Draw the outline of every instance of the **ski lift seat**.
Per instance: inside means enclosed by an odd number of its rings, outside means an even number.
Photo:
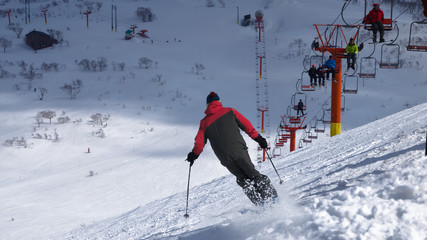
[[[278,142],[275,143],[276,147],[283,147],[284,145],[284,143]]]
[[[315,86],[311,85],[301,85],[301,90],[304,91],[315,91]]]
[[[344,91],[343,89],[343,93],[352,94],[357,94],[358,91],[354,89],[345,89]]]
[[[306,143],[311,143],[313,141],[308,139],[303,139],[303,142]]]
[[[408,52],[409,51],[415,51],[426,52],[427,50],[427,46],[410,45],[407,46],[407,47]]]
[[[298,105],[294,105],[294,110],[298,110]],[[304,104],[302,109],[305,110],[306,110],[306,106]]]
[[[282,134],[282,138],[289,138],[287,139],[291,138],[291,134]]]
[[[325,129],[321,129],[317,128],[313,130],[317,133],[324,133],[325,131]]]
[[[301,119],[298,117],[291,117],[289,120],[289,122],[293,124],[297,124],[301,123]]]
[[[384,19],[383,23],[384,31],[389,31],[393,29],[392,20],[393,19],[386,18],[388,19]],[[370,31],[373,30],[372,25],[373,24],[369,21],[366,21],[365,24],[365,29]]]

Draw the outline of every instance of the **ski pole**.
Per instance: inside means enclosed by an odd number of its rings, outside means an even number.
[[[186,207],[186,212],[184,216],[186,218],[188,218],[189,217],[188,212],[188,208],[189,192],[190,179],[191,171],[191,164],[190,162],[189,171],[188,177],[187,192]]]
[[[276,173],[279,178],[280,182],[278,183],[282,184],[283,182],[283,181],[280,176],[271,158],[268,152],[269,151],[264,151],[266,152],[269,159]]]

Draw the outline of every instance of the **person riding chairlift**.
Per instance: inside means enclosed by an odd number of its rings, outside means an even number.
[[[377,33],[379,30],[380,34],[380,38],[379,43],[386,41],[384,39],[384,25],[383,27],[384,19],[384,15],[383,11],[379,8],[379,4],[375,3],[374,5],[373,3],[373,9],[371,10],[363,21],[363,23],[370,23],[372,24],[373,38],[373,42],[376,43]]]

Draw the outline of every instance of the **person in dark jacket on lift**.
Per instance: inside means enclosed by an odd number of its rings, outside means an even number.
[[[316,85],[317,87],[317,71],[316,66],[314,63],[311,68],[308,70],[308,74],[310,78],[310,84],[311,86]]]
[[[304,104],[301,99],[300,99],[297,105],[297,115],[299,115],[300,111],[303,117],[305,115],[303,109],[304,111]]]
[[[195,139],[194,147],[190,153],[188,153],[186,161],[190,162],[191,167],[202,152],[208,139],[213,150],[222,165],[226,167],[232,174],[236,176],[237,184],[242,187],[244,192],[251,201],[256,205],[262,205],[269,202],[276,202],[278,195],[269,178],[257,171],[249,156],[246,144],[240,132],[242,130],[258,143],[261,148],[265,149],[269,148],[267,142],[254,128],[250,122],[241,114],[236,110],[232,108],[223,107],[219,97],[215,92],[211,92],[206,98],[207,108],[205,111],[206,116],[201,120],[199,129]]]

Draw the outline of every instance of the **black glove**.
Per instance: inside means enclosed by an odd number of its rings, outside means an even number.
[[[196,155],[192,152],[191,152],[189,153],[188,153],[186,161],[190,162],[190,168],[194,163],[194,162],[199,156],[200,155]]]
[[[267,149],[268,147],[268,145],[266,139],[264,138],[260,135],[258,135],[258,137],[254,139],[257,143],[258,141],[259,146],[263,149]]]

